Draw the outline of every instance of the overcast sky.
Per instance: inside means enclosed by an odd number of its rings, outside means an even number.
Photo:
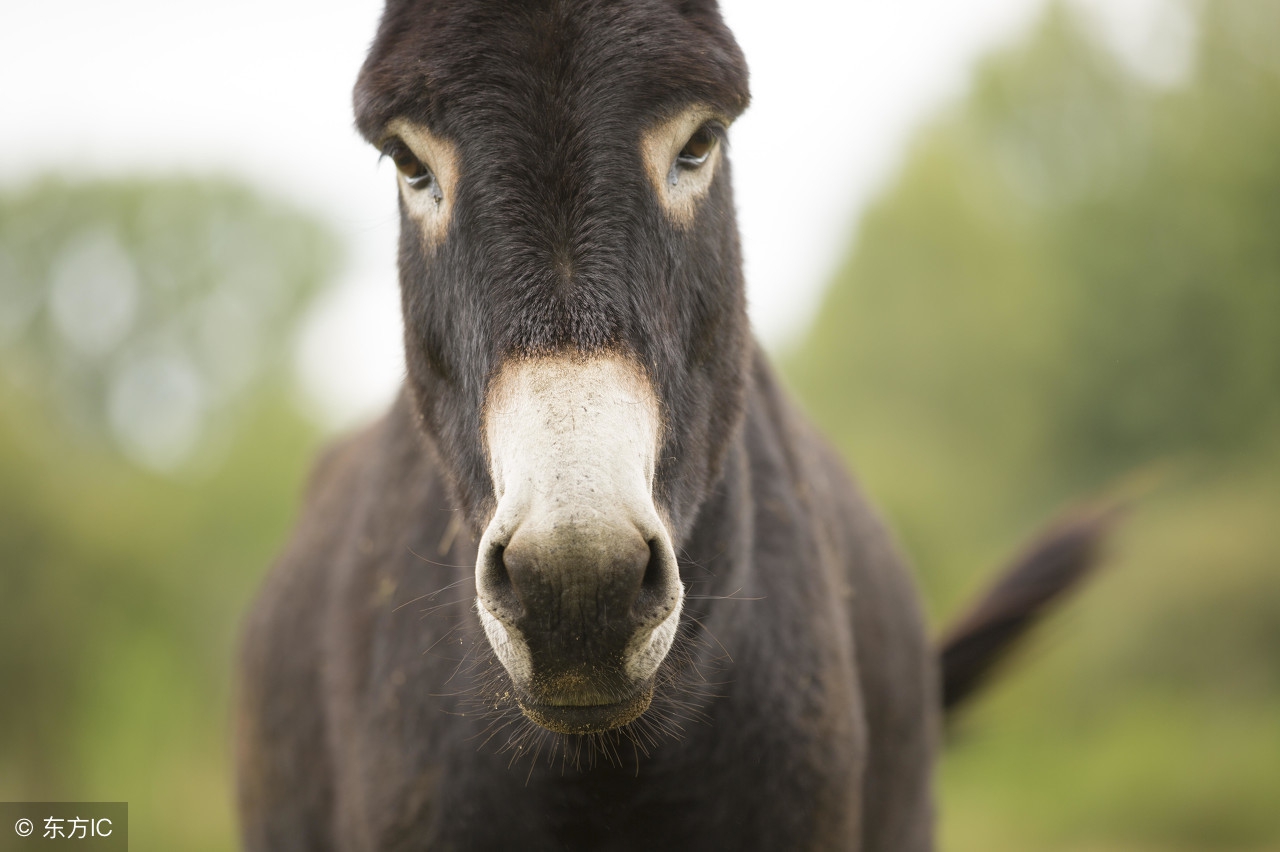
[[[348,262],[339,285],[316,310],[299,349],[304,382],[334,419],[366,416],[383,405],[403,375],[394,258],[397,222],[393,170],[352,131],[349,91],[380,14],[381,0],[221,0],[217,3],[174,0],[5,2],[0,13],[0,180],[9,185],[54,168],[72,177],[136,173],[219,173],[238,177],[323,215],[349,245]],[[765,342],[774,345],[802,331],[862,209],[893,172],[913,128],[941,104],[963,92],[974,59],[1027,28],[1043,0],[722,0],[724,11],[751,64],[753,106],[732,128],[732,152],[753,322]],[[1160,0],[1085,0],[1096,6],[1128,9],[1128,17],[1111,15],[1120,38],[1141,30],[1143,10]]]

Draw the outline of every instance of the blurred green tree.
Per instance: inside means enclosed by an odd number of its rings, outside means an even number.
[[[1057,506],[1155,462],[1175,462],[1174,473],[1120,536],[1118,564],[1068,616],[1073,629],[975,709],[945,770],[945,837],[950,849],[1274,849],[1280,837],[1280,579],[1280,142],[1280,1],[1238,0],[1181,5],[1166,7],[1195,21],[1194,61],[1184,79],[1156,84],[1111,50],[1076,6],[1054,4],[1028,38],[983,63],[967,96],[919,134],[894,184],[868,209],[809,335],[784,355],[785,372],[798,394],[885,507],[919,568],[933,613],[949,612],[974,592],[1009,549]]]
[[[1152,460],[1178,456],[1222,459],[1254,452],[1280,434],[1280,162],[1280,69],[1259,44],[1261,31],[1280,36],[1276,2],[1207,3],[1200,14],[1198,63],[1188,81],[1170,90],[1148,86],[1105,49],[1069,7],[1054,5],[1033,37],[983,66],[966,101],[920,135],[894,187],[868,211],[810,335],[785,357],[789,378],[816,416],[846,449],[869,446],[858,464],[898,507],[936,501],[931,479],[968,479],[977,490],[999,478],[1005,517],[1024,525],[1049,506]]]
[[[0,199],[0,342],[6,380],[58,405],[60,416],[83,437],[98,436],[146,468],[165,472],[192,463],[197,450],[211,449],[245,403],[266,384],[280,380],[301,308],[331,274],[338,260],[333,237],[310,218],[228,183],[180,180],[73,185],[49,178]]]
[[[0,597],[7,605],[0,629],[0,799],[130,800],[133,839],[139,848],[224,849],[233,845],[229,772],[229,670],[238,616],[284,534],[300,479],[318,435],[292,406],[291,343],[306,304],[332,276],[338,258],[333,236],[311,217],[231,183],[214,180],[125,180],[75,184],[49,178],[0,196],[0,558]]]

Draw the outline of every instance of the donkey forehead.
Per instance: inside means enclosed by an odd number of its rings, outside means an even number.
[[[367,139],[377,143],[393,119],[407,118],[464,144],[470,136],[530,131],[551,138],[578,131],[592,131],[602,125],[643,125],[688,104],[700,103],[731,120],[746,107],[749,98],[745,60],[712,2],[693,0],[543,0],[390,0],[355,89],[356,124]]]

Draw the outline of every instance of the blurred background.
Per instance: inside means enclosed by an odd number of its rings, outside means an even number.
[[[733,129],[733,151],[754,322],[797,396],[856,469],[913,559],[935,625],[943,625],[1050,515],[1066,504],[1121,490],[1143,494],[1111,547],[1107,570],[1051,622],[951,731],[941,774],[943,851],[1280,850],[1280,49],[1280,0],[1011,0],[791,3],[783,20],[772,4],[725,0],[725,12],[753,66],[754,107]],[[396,221],[392,172],[350,130],[349,90],[380,10],[373,0],[339,4],[230,1],[211,7],[146,0],[6,5],[0,17],[0,485],[0,800],[127,800],[138,849],[234,849],[229,731],[230,665],[239,618],[288,530],[311,456],[326,437],[376,416],[402,377],[393,259]]]

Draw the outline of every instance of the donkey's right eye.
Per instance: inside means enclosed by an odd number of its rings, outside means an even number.
[[[398,170],[404,177],[407,184],[412,188],[418,190],[428,190],[439,200],[440,194],[434,173],[399,139],[394,139],[383,146],[382,154],[393,160]]]
[[[709,122],[699,127],[687,141],[677,156],[676,163],[682,169],[695,169],[701,166],[706,162],[719,140],[718,131],[718,126]]]

